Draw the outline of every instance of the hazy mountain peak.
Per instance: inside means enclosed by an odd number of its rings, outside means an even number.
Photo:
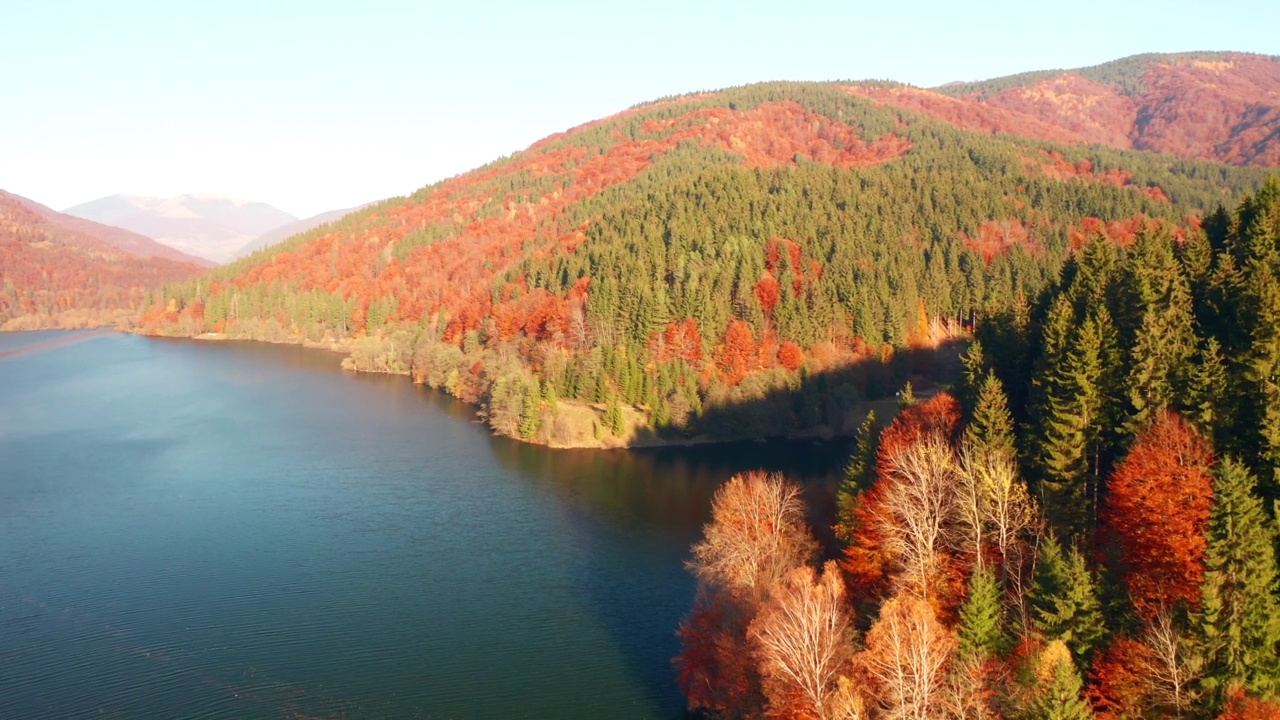
[[[154,238],[160,242],[188,253],[217,262],[227,262],[237,250],[263,233],[297,221],[295,216],[265,203],[238,198],[215,192],[201,192],[163,198],[129,195],[115,195],[80,204],[66,210],[67,214],[128,229]]]

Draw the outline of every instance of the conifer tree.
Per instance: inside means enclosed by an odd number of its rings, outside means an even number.
[[[1242,413],[1243,427],[1254,429],[1253,442],[1246,446],[1251,450],[1264,486],[1272,497],[1276,496],[1277,472],[1280,467],[1280,281],[1269,265],[1251,261],[1247,292],[1252,302],[1252,326],[1250,330],[1250,345],[1244,373],[1247,390],[1247,412]]]
[[[1092,317],[1087,318],[1077,333],[1071,333],[1066,326],[1073,314],[1066,302],[1065,296],[1059,296],[1049,321],[1054,326],[1046,330],[1045,358],[1038,378],[1042,400],[1038,413],[1039,426],[1037,451],[1035,458],[1041,485],[1040,489],[1050,518],[1071,535],[1083,537],[1093,524],[1098,483],[1096,473],[1100,451],[1102,422],[1105,418],[1100,383],[1103,372],[1101,352],[1102,341],[1097,324]]]
[[[845,469],[841,485],[837,495],[837,519],[834,531],[837,538],[845,542],[851,540],[857,522],[855,511],[859,493],[871,485],[874,478],[876,459],[879,446],[879,432],[874,411],[870,411],[856,433],[855,448]]]
[[[962,377],[956,395],[967,417],[971,419],[976,411],[979,397],[985,378],[989,372],[981,340],[974,340],[961,358],[963,369]]]
[[[992,371],[988,371],[982,381],[972,412],[971,420],[965,431],[965,436],[971,444],[990,451],[1005,453],[1008,458],[1016,458],[1015,438],[1013,432],[1013,421],[1001,381]]]
[[[1266,696],[1280,693],[1280,659],[1277,655],[1280,638],[1280,610],[1274,593],[1277,577],[1274,546],[1275,534],[1259,499],[1253,492],[1255,481],[1251,473],[1235,459],[1227,457],[1215,471],[1214,504],[1210,519],[1201,617],[1201,635],[1211,658],[1207,683],[1220,695],[1233,684],[1241,684],[1252,693]]]
[[[1228,428],[1231,424],[1229,381],[1226,364],[1221,353],[1221,346],[1216,338],[1210,337],[1202,345],[1199,351],[1189,379],[1190,395],[1186,403],[1187,408],[1186,417],[1208,436],[1218,439],[1222,436],[1221,430]]]
[[[526,382],[522,405],[521,418],[519,431],[521,438],[528,440],[534,438],[541,426],[541,411],[542,397],[539,383],[536,379]]]
[[[1172,238],[1166,233],[1143,232],[1139,237],[1129,269],[1128,292],[1122,295],[1122,302],[1133,306],[1116,308],[1121,312],[1116,319],[1122,327],[1130,324],[1132,360],[1127,381],[1128,397],[1132,411],[1128,427],[1129,433],[1135,433],[1148,424],[1162,408],[1182,408],[1180,401],[1186,394],[1191,360],[1198,346],[1194,328],[1190,287],[1174,255]]]
[[[916,405],[918,401],[914,393],[913,384],[908,381],[898,393],[898,402],[900,407],[905,409]]]
[[[1011,646],[1011,639],[1006,630],[1000,583],[992,567],[988,566],[976,569],[970,579],[968,597],[960,609],[958,632],[958,648],[962,660],[982,656],[1003,656]]]
[[[1050,535],[1043,542],[1030,596],[1031,616],[1035,627],[1049,640],[1063,642],[1080,662],[1087,665],[1092,653],[1106,634],[1104,619],[1098,597],[1096,581],[1086,564],[1083,556],[1074,545],[1065,553],[1056,537]]]
[[[1082,679],[1066,647],[1060,642],[1055,641],[1050,643],[1040,654],[1038,659],[1037,678],[1038,689],[1025,716],[1031,720],[1090,720],[1095,716],[1088,703],[1081,697]]]
[[[607,428],[616,436],[621,436],[623,429],[623,417],[619,399],[616,393],[609,392],[607,401],[604,421]]]

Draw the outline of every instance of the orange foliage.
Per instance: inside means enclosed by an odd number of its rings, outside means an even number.
[[[1081,145],[1102,144],[1121,149],[1133,148],[1239,165],[1280,166],[1280,144],[1275,141],[1274,130],[1280,120],[1280,64],[1262,56],[1231,54],[1222,63],[1187,60],[1148,64],[1141,79],[1146,91],[1135,97],[1124,96],[1119,87],[1098,83],[1072,73],[1063,73],[1025,86],[1008,88],[985,99],[978,96],[956,98],[917,88],[844,87],[844,92],[898,108],[930,116],[972,132],[1018,135],[1052,142]],[[1156,188],[1140,190],[1159,202],[1165,194]]]
[[[1090,672],[1090,682],[1084,693],[1097,712],[1099,720],[1117,720],[1141,716],[1141,711],[1148,705],[1147,696],[1150,685],[1149,678],[1155,671],[1156,659],[1150,649],[1142,643],[1125,636],[1119,636],[1114,639],[1108,647],[1094,658]]]
[[[1139,232],[1145,229],[1157,230],[1165,226],[1163,221],[1151,219],[1141,215],[1132,217],[1104,222],[1098,218],[1090,217],[1084,219],[1079,229],[1071,228],[1069,241],[1073,250],[1077,250],[1084,246],[1089,237],[1100,234],[1113,243],[1122,247],[1128,247],[1133,244]]]
[[[772,274],[766,272],[761,279],[755,286],[755,293],[765,313],[771,316],[778,303],[780,295],[780,289],[777,281]]]
[[[1238,687],[1228,691],[1227,705],[1223,713],[1219,715],[1217,720],[1274,720],[1280,717],[1280,702],[1249,697]]]
[[[1085,159],[1072,163],[1068,162],[1059,152],[1040,150],[1037,158],[1023,158],[1023,166],[1027,173],[1038,171],[1050,178],[1063,181],[1074,180],[1085,182],[1097,182],[1123,188],[1131,188],[1155,201],[1168,203],[1169,199],[1159,186],[1136,186],[1132,172],[1115,168],[1099,173],[1095,172],[1092,161]]]
[[[678,673],[678,681],[688,701],[690,710],[702,709],[717,712],[737,712],[747,708],[760,693],[760,680],[746,634],[746,618],[741,608],[725,595],[709,591],[700,593],[692,612],[681,624],[677,632],[684,649],[674,660]]]
[[[791,164],[802,158],[839,168],[870,167],[905,155],[912,147],[908,140],[889,133],[868,143],[849,125],[806,110],[795,101],[766,102],[751,110],[738,111],[727,108],[709,108],[666,120],[650,120],[642,126],[645,132],[654,134],[679,128],[671,137],[692,138],[745,156],[747,165],[753,167],[772,167]]]
[[[494,280],[528,258],[549,258],[574,251],[586,238],[588,222],[568,227],[564,210],[614,185],[628,181],[682,143],[699,142],[742,154],[750,167],[792,164],[802,157],[844,168],[869,166],[901,156],[911,147],[908,141],[889,135],[868,143],[849,125],[809,112],[795,102],[773,102],[743,111],[726,108],[705,108],[661,121],[647,121],[639,138],[623,132],[624,119],[640,110],[636,108],[582,127],[615,126],[613,142],[601,150],[565,142],[574,131],[544,139],[510,160],[447,180],[424,198],[389,207],[351,229],[337,230],[249,269],[233,281],[235,287],[297,280],[299,291],[318,290],[358,301],[352,321],[356,333],[363,329],[368,307],[377,298],[396,297],[399,301],[392,321],[414,321],[444,315],[449,318],[442,339],[456,344],[492,316],[498,338],[511,341],[522,335],[536,340],[558,341],[576,349],[585,344],[583,314],[587,278],[580,279],[581,294],[575,302],[573,290],[559,303],[523,286],[506,288],[496,302],[491,293]],[[514,176],[545,182],[550,191],[503,189]],[[793,263],[797,292],[803,278],[820,276],[820,264],[802,268],[798,256]],[[700,337],[696,352],[686,337],[684,356],[700,359]],[[396,255],[398,243],[410,238],[417,245]],[[673,104],[697,99],[692,96],[669,102]],[[434,232],[429,241],[423,237],[429,228]]]
[[[877,474],[887,473],[894,456],[910,445],[931,434],[937,434],[953,442],[958,435],[962,416],[960,404],[950,393],[940,392],[933,397],[903,410],[881,434],[877,460]]]
[[[97,237],[48,219],[19,197],[0,193],[0,288],[13,287],[13,294],[0,293],[0,325],[9,317],[28,315],[52,316],[70,310],[141,310],[147,288],[182,280],[202,272],[202,267],[160,256],[140,257],[120,249]],[[48,211],[55,219],[59,214]]]
[[[1148,620],[1162,608],[1170,608],[1180,601],[1198,607],[1204,572],[1205,537],[1212,501],[1212,484],[1209,471],[1215,460],[1210,445],[1194,428],[1173,412],[1162,411],[1153,424],[1139,434],[1129,454],[1122,460],[1110,478],[1103,517],[1121,552],[1122,566],[1118,569],[1139,614]]]
[[[988,265],[994,257],[1005,254],[1015,245],[1028,245],[1028,230],[1017,217],[1000,220],[991,220],[983,222],[979,227],[977,238],[971,238],[961,232],[961,239],[965,246],[981,254]]]
[[[804,352],[798,345],[791,341],[787,341],[782,343],[778,351],[778,362],[788,370],[793,371],[800,369],[804,361]]]
[[[929,400],[904,409],[881,434],[876,467],[877,482],[859,495],[854,513],[855,521],[851,539],[844,551],[841,566],[847,577],[851,596],[864,603],[887,597],[889,589],[890,557],[885,547],[886,538],[882,536],[879,524],[875,519],[883,514],[883,506],[887,499],[894,458],[908,447],[931,435],[938,435],[953,442],[959,432],[962,415],[958,400],[943,391]]]
[[[749,324],[741,320],[735,320],[729,323],[722,343],[717,354],[717,363],[725,383],[731,386],[735,385],[758,367],[757,349],[753,330]]]
[[[661,363],[676,361],[683,361],[694,367],[699,366],[703,360],[701,336],[696,320],[691,317],[680,323],[670,322],[665,331],[653,335],[650,339],[647,348],[652,360]]]

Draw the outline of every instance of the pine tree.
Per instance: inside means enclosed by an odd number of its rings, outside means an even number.
[[[1069,648],[1076,659],[1087,665],[1093,650],[1105,636],[1105,626],[1097,591],[1095,578],[1086,565],[1084,557],[1074,546],[1065,554],[1057,538],[1051,535],[1044,540],[1036,569],[1030,596],[1031,615],[1035,627],[1049,640],[1061,641]]]
[[[918,403],[914,393],[913,384],[908,381],[898,393],[898,402],[900,407],[906,409]]]
[[[1054,335],[1046,334],[1046,356],[1038,377],[1042,401],[1039,413],[1038,451],[1035,457],[1043,496],[1049,516],[1071,535],[1084,537],[1093,524],[1098,483],[1096,472],[1101,448],[1101,429],[1105,420],[1103,400],[1099,384],[1104,373],[1100,353],[1102,343],[1098,326],[1092,317],[1087,318],[1077,333],[1069,333],[1063,325],[1068,322],[1072,313],[1064,296],[1060,296],[1053,312]]]
[[[616,436],[620,436],[623,431],[623,416],[619,399],[616,393],[609,392],[607,402],[604,422],[606,427]]]
[[[856,433],[855,448],[845,469],[841,485],[837,495],[837,519],[834,529],[835,536],[843,542],[848,542],[854,531],[856,523],[855,509],[859,493],[871,485],[873,479],[879,443],[879,432],[874,411],[870,411]]]
[[[1010,458],[1016,458],[1016,449],[1012,418],[1002,384],[994,372],[988,371],[982,382],[972,413],[972,418],[965,431],[965,437],[972,444],[990,451],[1004,453]]]
[[[1214,505],[1210,520],[1201,616],[1201,633],[1212,658],[1208,683],[1220,694],[1234,683],[1242,683],[1248,691],[1261,695],[1280,694],[1280,659],[1277,655],[1280,638],[1280,608],[1274,595],[1277,573],[1274,545],[1275,533],[1263,509],[1260,499],[1253,494],[1255,479],[1244,466],[1233,458],[1226,458],[1215,471]]]
[[[523,400],[520,426],[519,430],[521,438],[528,440],[532,439],[537,433],[541,426],[541,415],[542,395],[540,391],[540,383],[536,380],[526,381]]]
[[[1082,680],[1070,654],[1061,642],[1051,642],[1040,654],[1037,671],[1038,691],[1027,709],[1026,717],[1030,720],[1089,720],[1095,717],[1091,707],[1081,696]]]
[[[1229,407],[1230,394],[1228,384],[1229,378],[1218,340],[1210,336],[1203,344],[1197,354],[1197,361],[1192,368],[1190,379],[1190,396],[1186,403],[1187,408],[1186,417],[1192,422],[1207,436],[1220,439],[1224,430],[1231,426],[1231,415]]]
[[[1195,334],[1190,285],[1174,255],[1172,239],[1165,233],[1143,233],[1136,243],[1130,269],[1129,292],[1124,299],[1135,307],[1122,309],[1118,321],[1127,317],[1132,323],[1132,363],[1127,381],[1128,397],[1132,410],[1128,430],[1133,434],[1147,425],[1162,408],[1181,408],[1180,399],[1186,397],[1192,358],[1199,344]]]
[[[957,389],[956,396],[965,412],[967,417],[972,418],[976,410],[985,377],[990,373],[981,341],[975,339],[962,357],[963,370],[961,382]]]
[[[1244,372],[1247,411],[1242,413],[1242,426],[1255,430],[1251,442],[1247,444],[1268,494],[1274,498],[1280,485],[1280,282],[1269,266],[1252,261],[1246,290],[1251,310],[1250,346]]]
[[[970,579],[968,598],[960,609],[958,633],[958,648],[962,659],[974,658],[984,654],[990,656],[1003,656],[1013,643],[1006,630],[1001,588],[993,568],[988,566],[976,570]]]

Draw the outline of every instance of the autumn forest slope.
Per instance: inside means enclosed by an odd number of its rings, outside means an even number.
[[[158,294],[141,324],[145,332],[184,335],[217,332],[236,337],[294,341],[351,339],[358,368],[411,374],[467,400],[484,402],[496,431],[552,444],[569,443],[564,401],[591,409],[594,436],[629,443],[639,434],[752,436],[848,430],[863,402],[887,395],[915,371],[903,349],[936,347],[990,308],[1004,307],[1051,284],[1071,251],[1096,234],[1122,246],[1147,233],[1179,238],[1197,230],[1197,218],[1260,187],[1266,171],[1125,149],[968,129],[864,96],[887,89],[883,84],[772,83],[664,99],[558,134],[483,168],[378,204]],[[752,403],[753,414],[711,427],[702,420],[724,408]]]
[[[975,83],[954,83],[931,90],[900,86],[856,89],[860,95],[894,107],[920,112],[976,132],[1003,133],[1073,144],[1100,144],[1119,149],[1135,149],[1239,165],[1280,166],[1280,62],[1268,56],[1233,53],[1186,53],[1174,55],[1138,55],[1097,66],[1075,70],[1034,72]]]
[[[139,312],[149,288],[198,275],[209,265],[135,233],[61,214],[21,197],[0,191],[0,329],[31,329],[47,327],[80,327],[110,324]]]

